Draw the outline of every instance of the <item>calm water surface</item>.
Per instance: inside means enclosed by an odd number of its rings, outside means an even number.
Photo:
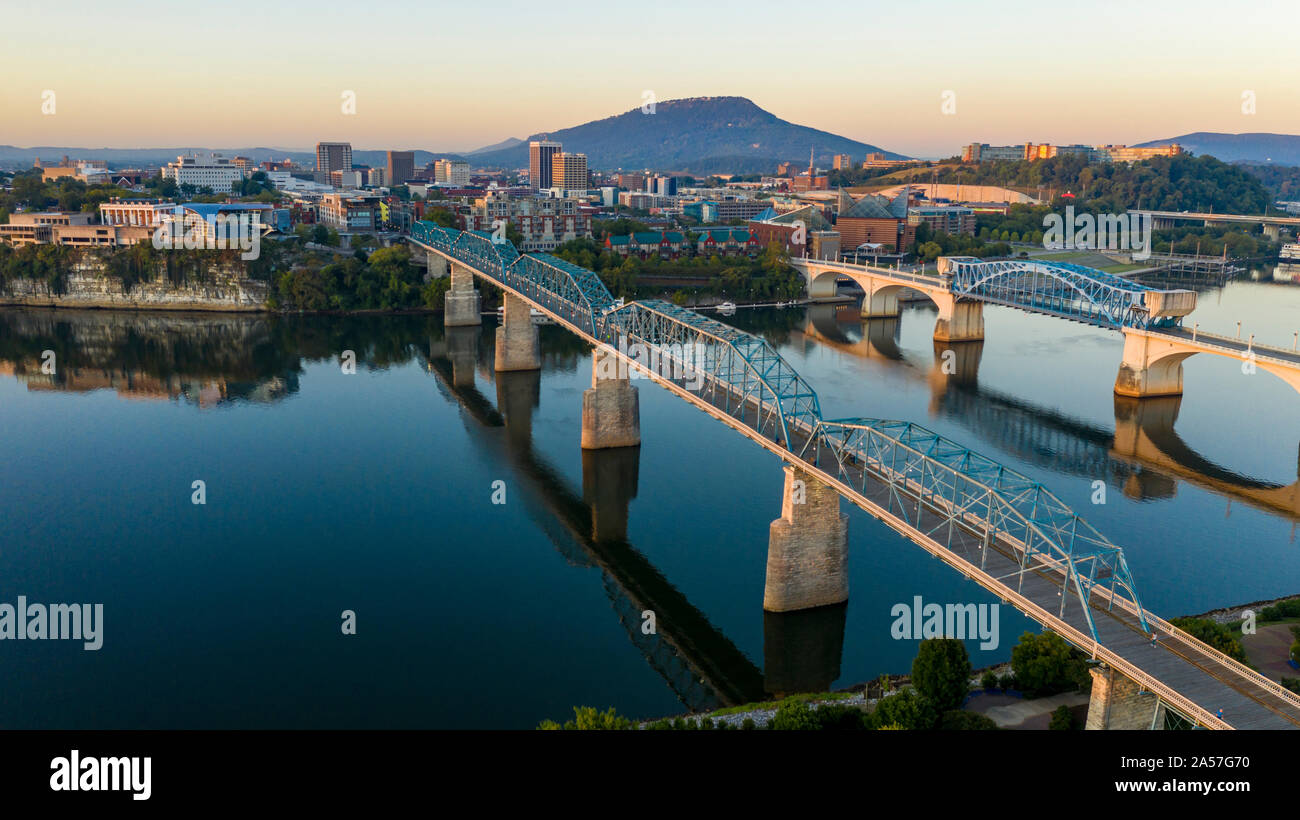
[[[917,644],[889,637],[894,603],[997,601],[860,511],[849,506],[851,598],[846,606],[803,615],[764,615],[762,600],[769,523],[780,514],[781,465],[774,457],[652,384],[640,382],[643,446],[636,451],[584,454],[579,447],[581,392],[590,385],[590,356],[560,328],[544,328],[542,373],[493,374],[493,328],[443,330],[440,317],[290,318],[0,310],[0,600],[103,603],[105,639],[97,653],[65,641],[0,641],[0,725],[14,727],[529,727],[587,703],[642,718],[758,697],[770,692],[843,686],[908,668]],[[1168,617],[1300,592],[1299,395],[1268,373],[1242,374],[1239,362],[1203,356],[1187,360],[1182,399],[1125,403],[1112,395],[1122,342],[1119,334],[999,308],[986,308],[986,342],[958,350],[956,375],[943,374],[932,339],[934,311],[917,304],[898,320],[862,322],[851,307],[740,311],[728,321],[769,338],[818,390],[825,415],[908,419],[923,424],[1041,480],[1125,550],[1145,605]],[[1233,333],[1238,320],[1262,342],[1289,346],[1300,323],[1300,287],[1242,281],[1203,293],[1195,317],[1203,329]],[[997,650],[967,643],[976,667],[1004,660],[1029,621],[1004,607]],[[342,611],[356,612],[357,635],[340,634]],[[656,611],[657,635],[642,635],[642,610]],[[56,351],[57,375],[40,373],[43,350]],[[337,357],[355,350],[357,374],[343,374]],[[193,481],[206,482],[207,504],[191,504]],[[505,482],[506,504],[491,503],[496,481]],[[1105,504],[1093,504],[1095,481],[1105,482]]]

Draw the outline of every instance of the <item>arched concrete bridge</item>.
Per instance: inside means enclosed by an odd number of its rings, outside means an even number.
[[[840,604],[847,600],[847,518],[840,513],[839,497],[845,498],[1097,660],[1092,710],[1103,727],[1158,721],[1166,710],[1209,728],[1300,727],[1300,697],[1143,609],[1122,549],[1084,521],[1040,483],[915,424],[867,418],[825,418],[817,394],[765,340],[656,299],[618,305],[594,273],[545,254],[521,255],[513,246],[481,232],[461,232],[419,222],[409,237],[451,269],[445,319],[450,326],[480,322],[475,275],[506,291],[504,323],[498,330],[496,370],[538,369],[537,332],[527,317],[534,306],[596,348],[592,387],[583,396],[582,443],[587,450],[641,443],[636,390],[628,381],[630,367],[779,457],[786,463],[782,514],[771,524],[764,609],[790,611]],[[1112,706],[1142,702],[1139,710]]]
[[[791,263],[804,277],[812,300],[836,297],[835,283],[846,276],[865,290],[860,316],[873,319],[900,316],[898,295],[907,289],[927,296],[939,309],[933,337],[938,342],[978,341],[984,339],[983,304],[997,304],[1123,332],[1125,344],[1115,386],[1116,394],[1140,398],[1182,394],[1182,361],[1198,352],[1232,358],[1279,377],[1300,392],[1300,352],[1186,329],[1182,320],[1196,308],[1195,291],[1153,288],[1103,271],[1062,262],[1029,260],[984,261],[973,257],[940,257],[937,275],[907,273],[892,269],[804,258],[791,259]]]

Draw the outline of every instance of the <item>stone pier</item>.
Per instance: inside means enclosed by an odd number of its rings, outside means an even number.
[[[764,609],[773,612],[786,612],[842,603],[848,599],[847,541],[848,517],[840,512],[840,496],[836,490],[794,466],[786,466],[781,517],[770,523]]]
[[[1085,729],[1090,730],[1146,730],[1163,728],[1164,708],[1153,693],[1143,692],[1137,684],[1108,666],[1097,666],[1090,669],[1093,682]]]
[[[524,299],[507,292],[504,295],[504,315],[502,323],[496,332],[495,355],[495,371],[507,371],[538,370],[541,366],[538,328],[531,322],[530,305]]]
[[[425,251],[425,259],[427,271],[427,279],[440,278],[448,276],[450,272],[450,264],[446,257],[432,251]]]
[[[983,303],[975,301],[960,301],[950,293],[930,294],[938,307],[939,313],[933,336],[934,341],[943,342],[961,342],[980,341],[984,339],[984,323],[982,313]]]
[[[1194,354],[1194,350],[1179,351],[1175,343],[1144,333],[1135,333],[1126,328],[1124,332],[1124,344],[1123,355],[1114,390],[1117,395],[1133,397],[1175,396],[1183,393],[1183,360]]]
[[[899,296],[903,288],[874,280],[866,280],[857,283],[863,287],[865,292],[860,311],[861,318],[868,319],[900,317],[900,311]]]
[[[639,424],[639,403],[637,389],[631,385],[628,376],[628,365],[620,363],[616,353],[608,348],[597,347],[593,356],[592,387],[583,393],[581,443],[582,449],[598,449],[637,446],[641,443]]]
[[[469,268],[454,262],[451,265],[451,286],[445,297],[445,308],[444,319],[446,327],[472,326],[481,324],[480,296],[474,285],[473,275]]]

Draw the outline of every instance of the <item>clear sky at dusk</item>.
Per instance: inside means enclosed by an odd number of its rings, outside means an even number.
[[[1250,2],[1093,2],[1078,4],[928,0],[889,4],[855,2],[795,3],[657,0],[644,3],[548,2],[290,2],[234,0],[213,4],[66,0],[56,3],[8,3],[0,43],[5,80],[0,86],[0,144],[96,147],[265,146],[305,149],[319,140],[347,140],[359,148],[467,149],[544,130],[555,130],[637,108],[646,89],[660,100],[694,96],[743,95],[782,118],[916,156],[951,155],[967,142],[1133,143],[1195,131],[1300,133],[1300,58],[1293,0]],[[343,91],[356,94],[356,115],[341,112]],[[1242,114],[1244,91],[1255,92],[1256,114]],[[940,111],[944,91],[955,93],[956,114]],[[42,114],[42,93],[54,91],[55,114]]]

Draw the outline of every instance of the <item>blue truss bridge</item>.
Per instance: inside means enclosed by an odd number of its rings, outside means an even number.
[[[660,300],[616,302],[595,273],[546,254],[521,254],[507,241],[494,242],[488,233],[456,231],[421,222],[413,228],[408,240],[449,265],[454,292],[472,276],[482,278],[541,311],[594,346],[620,358],[669,391],[737,431],[826,486],[1066,640],[1158,700],[1157,715],[1173,715],[1207,728],[1300,728],[1300,697],[1173,626],[1144,608],[1122,548],[1086,522],[1041,483],[909,421],[824,417],[816,391],[763,339]],[[644,346],[662,363],[656,369],[619,352],[634,342]]]
[[[1157,289],[1096,269],[1060,261],[1014,260],[985,261],[974,257],[947,257],[943,270],[952,292],[963,298],[1013,307],[1113,329],[1128,327],[1144,329],[1179,327],[1183,318],[1195,305],[1195,292],[1178,289]]]

